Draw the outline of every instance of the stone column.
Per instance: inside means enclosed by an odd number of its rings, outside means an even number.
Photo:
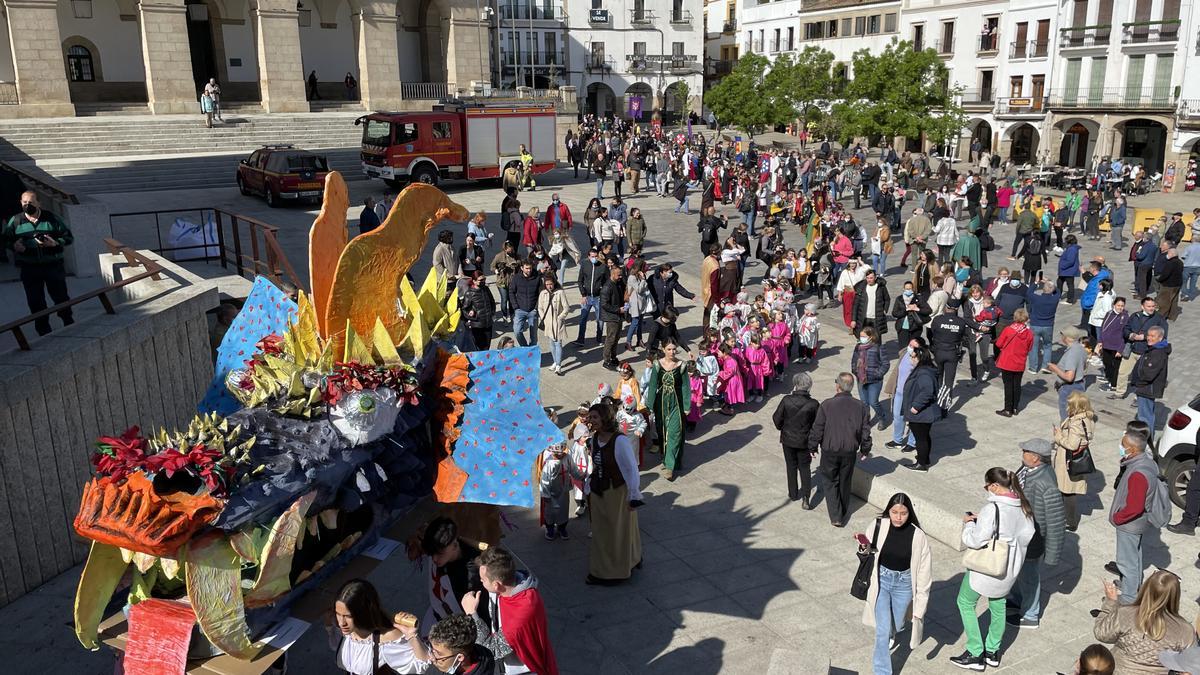
[[[195,113],[199,111],[198,94],[193,76],[187,25],[187,10],[183,0],[142,0],[139,5],[142,47],[148,103],[151,112],[157,114],[180,113]]]
[[[14,63],[19,104],[13,112],[16,117],[68,117],[76,115],[71,101],[61,36],[58,25],[56,0],[5,0],[5,4]]]
[[[310,108],[306,99],[305,85],[296,2],[288,0],[259,0],[257,9],[252,13],[256,23],[257,50],[262,106],[264,111],[272,113],[285,112],[309,112]]]
[[[448,9],[450,16],[448,23],[449,31],[447,43],[452,46],[446,57],[447,81],[456,83],[458,88],[469,90],[472,81],[489,81],[491,71],[488,23],[483,20],[474,2],[466,2],[462,0],[452,0]]]
[[[396,33],[398,26],[394,3],[378,2],[364,2],[360,12],[355,18],[358,22],[358,41],[359,91],[362,104],[367,110],[385,110],[399,108],[401,97]]]

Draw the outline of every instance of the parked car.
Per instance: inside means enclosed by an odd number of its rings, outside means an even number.
[[[248,158],[241,160],[237,168],[237,185],[243,195],[258,194],[264,196],[268,205],[273,208],[280,206],[284,201],[307,200],[318,202],[322,199],[325,178],[329,170],[326,157],[289,145],[269,145],[254,151]]]
[[[1156,447],[1157,460],[1170,489],[1172,500],[1180,508],[1184,507],[1186,489],[1192,473],[1197,467],[1197,439],[1200,432],[1200,395],[1174,411],[1169,418]]]

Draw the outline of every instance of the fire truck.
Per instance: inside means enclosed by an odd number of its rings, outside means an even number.
[[[499,104],[457,102],[438,105],[430,112],[377,112],[358,118],[355,123],[363,127],[361,156],[363,172],[369,177],[381,178],[394,188],[405,181],[417,181],[436,185],[441,179],[500,179],[506,167],[520,165],[520,145],[525,145],[535,158],[532,171],[535,175],[549,171],[556,166],[556,109],[552,103],[514,102]]]

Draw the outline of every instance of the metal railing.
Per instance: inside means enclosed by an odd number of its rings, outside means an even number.
[[[46,193],[64,203],[75,204],[79,203],[78,197],[65,189],[61,184],[50,183],[39,177],[7,162],[0,161],[0,170],[12,174],[18,178],[26,189],[34,188],[37,192]]]
[[[1047,106],[1047,97],[1002,97],[997,99],[995,114],[1000,115],[1019,115],[1042,114]]]
[[[952,55],[954,51],[954,40],[952,39],[948,41],[939,40],[934,42],[933,47],[938,54],[944,56]]]
[[[614,70],[615,66],[615,59],[611,56],[607,56],[589,55],[586,63],[586,67],[589,72],[610,72]]]
[[[684,9],[672,9],[670,16],[670,24],[691,24],[693,20],[693,16],[690,10]]]
[[[285,282],[301,288],[301,282],[278,241],[278,228],[253,218],[214,208],[200,208],[116,213],[109,215],[110,230],[115,238],[118,228],[125,228],[136,237],[144,237],[149,225],[152,221],[157,245],[148,248],[165,257],[219,263],[223,269],[236,271],[237,275],[252,281],[258,276],[264,276],[280,286]],[[163,229],[172,227],[178,219],[191,214],[199,214],[199,225],[203,234],[202,243],[183,246],[164,246]],[[211,222],[216,241],[209,240],[208,227]]]
[[[645,8],[634,8],[630,10],[631,18],[630,20],[632,25],[648,25],[653,23],[656,18],[653,11]]]
[[[535,4],[501,5],[500,10],[500,17],[504,20],[540,20],[565,21],[565,15],[562,5],[558,3],[543,3],[539,5]]]
[[[1060,39],[1059,44],[1060,48],[1081,48],[1105,46],[1111,41],[1112,29],[1111,25],[1106,24],[1073,28],[1065,28],[1060,31]]]
[[[116,314],[116,309],[109,295],[124,287],[148,278],[158,281],[163,270],[159,264],[115,240],[106,238],[105,243],[110,254],[122,254],[131,267],[143,267],[145,271],[105,286],[73,297],[69,300],[13,321],[0,325],[0,334],[11,332],[21,351],[30,351],[31,347],[23,329],[27,325],[89,300],[98,299],[107,314]]]
[[[735,32],[737,24],[735,19],[731,21],[727,21],[723,23],[722,32],[727,33]]]
[[[1049,50],[1049,40],[1040,41],[1034,40],[1036,41],[1030,41],[1028,49],[1029,56],[1033,58],[1042,58],[1048,56]]]
[[[775,53],[779,52],[779,49],[781,41],[773,39],[769,39],[769,53]]]
[[[715,60],[710,62],[710,74],[719,76],[728,74],[733,71],[734,61],[730,60]]]
[[[503,66],[565,66],[565,54],[563,50],[549,52],[545,51],[530,51],[510,52],[506,50],[500,50],[500,61]]]
[[[981,53],[998,51],[1000,43],[999,34],[998,32],[979,36],[979,43],[977,53]]]
[[[441,82],[401,82],[401,95],[402,99],[411,100],[443,100],[449,97],[451,93],[449,83]]]
[[[701,67],[700,62],[694,59],[678,58],[666,62],[665,66],[674,74],[701,72]]]
[[[1133,86],[1132,87],[1090,88],[1083,87],[1076,90],[1057,90],[1050,93],[1050,107],[1059,109],[1104,108],[1143,110],[1174,110],[1177,100],[1169,88],[1161,88]]]
[[[972,89],[961,91],[962,105],[969,106],[989,105],[994,104],[996,100],[994,89],[985,90]]]
[[[759,53],[759,54],[763,53],[763,44],[762,40],[757,40],[753,42],[753,46],[751,50],[754,53]]]
[[[1166,20],[1164,21],[1126,23],[1122,25],[1122,44],[1132,44],[1174,42],[1178,40],[1180,25],[1179,20]]]
[[[15,105],[19,104],[19,98],[17,86],[16,82],[0,82],[0,105]]]

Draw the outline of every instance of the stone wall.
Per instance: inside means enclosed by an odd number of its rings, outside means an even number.
[[[161,281],[144,281],[129,287],[129,302],[118,307],[118,313],[85,320],[37,341],[32,351],[0,355],[0,567],[0,606],[5,605],[86,559],[88,545],[72,528],[83,484],[90,479],[90,457],[98,436],[118,434],[133,424],[148,429],[186,425],[213,374],[206,313],[219,303],[216,289],[163,260],[171,272]],[[103,255],[99,263],[112,279],[141,270],[124,271],[124,258]]]

